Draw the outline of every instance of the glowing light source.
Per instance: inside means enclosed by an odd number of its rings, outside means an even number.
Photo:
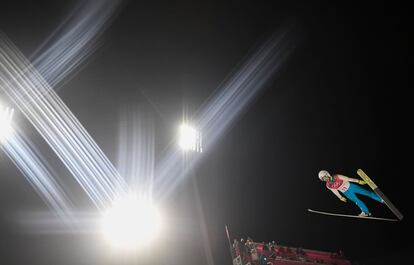
[[[189,150],[193,151],[202,152],[201,139],[201,133],[200,133],[195,129],[191,126],[187,124],[183,124],[180,126],[179,137],[179,142],[178,143],[181,148],[185,151]]]
[[[159,212],[151,202],[147,200],[140,200],[132,196],[128,196],[128,197],[114,202],[113,206],[107,210],[103,217],[102,224],[102,231],[107,241],[114,247],[125,250],[134,249],[147,245],[153,241],[159,234],[161,229],[161,220]]]
[[[10,136],[12,132],[11,121],[14,111],[14,109],[12,108],[4,107],[0,105],[0,142],[5,140],[6,139]]]
[[[237,67],[221,84],[217,89],[215,94],[210,97],[195,114],[190,116],[192,121],[196,122],[198,129],[202,131],[203,140],[203,152],[210,150],[219,139],[233,126],[240,116],[253,101],[258,94],[265,88],[267,83],[279,73],[288,57],[294,50],[298,43],[298,28],[292,24],[282,28],[281,32],[276,32],[255,51],[248,56],[246,60]],[[155,173],[155,180],[154,187],[157,187],[154,196],[158,201],[167,198],[183,179],[190,176],[191,171],[183,167],[191,168],[187,164],[181,163],[183,155],[177,152],[176,148],[170,147],[164,154],[156,164]],[[193,167],[200,161],[202,156],[192,156],[190,162]]]

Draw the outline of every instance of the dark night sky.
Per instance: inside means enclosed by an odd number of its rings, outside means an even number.
[[[181,119],[183,103],[189,111],[196,111],[249,52],[287,21],[296,20],[301,29],[301,42],[281,70],[236,122],[205,156],[194,172],[215,265],[231,264],[224,229],[228,224],[232,237],[251,237],[257,241],[275,241],[284,245],[331,251],[342,249],[346,255],[364,264],[400,263],[407,260],[412,247],[411,232],[409,169],[411,138],[408,89],[408,16],[406,7],[389,6],[378,1],[363,6],[347,2],[336,4],[329,1],[242,1],[130,1],[124,4],[100,40],[102,45],[70,79],[60,86],[58,93],[111,160],[115,163],[120,108],[135,105],[143,106],[155,121],[157,153],[170,142],[177,122]],[[92,234],[36,235],[27,233],[12,218],[18,212],[48,209],[7,156],[0,154],[0,264],[83,264],[207,264],[204,254],[198,211],[192,180],[184,181],[164,206],[172,216],[170,234],[144,257],[125,257],[117,259],[105,253]],[[402,222],[395,223],[314,215],[307,212],[307,208],[357,215],[358,209],[351,203],[344,204],[327,191],[317,177],[320,168],[355,178],[358,167],[364,169],[406,217]],[[2,1],[0,12],[0,28],[28,58],[62,21],[74,3],[70,1],[48,1],[26,2]],[[366,199],[375,216],[393,217],[388,210]],[[92,207],[85,201],[84,208]]]

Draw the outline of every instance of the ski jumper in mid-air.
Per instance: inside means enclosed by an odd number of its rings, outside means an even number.
[[[357,194],[363,195],[382,203],[385,201],[374,192],[367,190],[356,184],[365,185],[366,183],[362,180],[356,179],[337,174],[331,176],[327,170],[321,170],[318,175],[319,179],[326,182],[326,187],[334,193],[341,201],[346,202],[347,198],[355,203],[361,210],[360,217],[372,216],[368,208],[364,202],[358,198]],[[345,197],[340,194],[342,193]]]

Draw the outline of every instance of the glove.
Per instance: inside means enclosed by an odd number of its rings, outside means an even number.
[[[347,202],[347,199],[344,197],[342,197],[339,199],[343,202]]]
[[[363,185],[368,184],[366,182],[362,180],[358,180],[358,184]]]

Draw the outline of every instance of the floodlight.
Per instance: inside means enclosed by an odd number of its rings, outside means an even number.
[[[137,249],[150,243],[159,235],[161,228],[161,217],[156,207],[149,200],[140,200],[132,196],[116,201],[111,208],[106,211],[103,217],[102,224],[102,229],[104,236],[109,243],[116,248],[124,250]]]
[[[191,151],[202,152],[201,137],[201,133],[199,132],[191,126],[185,123],[180,126],[179,133],[179,139],[178,143],[182,150],[187,151]]]

